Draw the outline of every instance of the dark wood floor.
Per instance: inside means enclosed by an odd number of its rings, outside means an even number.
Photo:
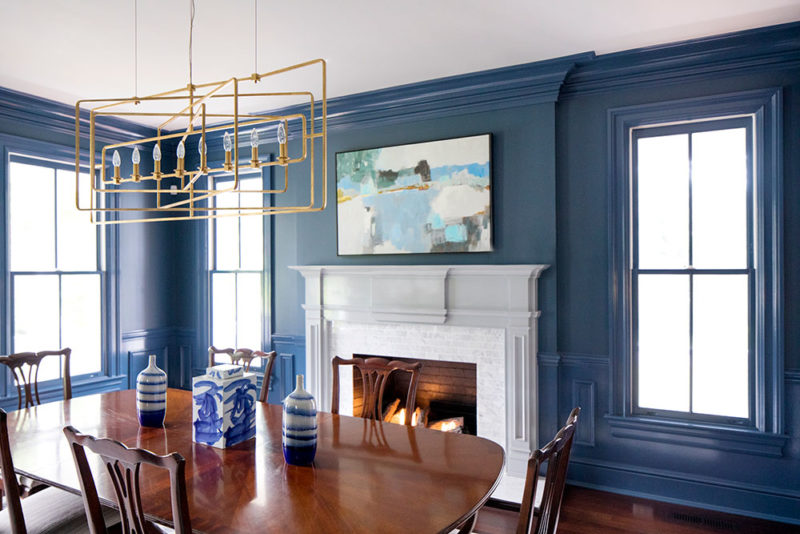
[[[800,534],[800,525],[789,525],[718,512],[642,499],[577,487],[567,486],[558,529],[558,534],[650,534],[686,534],[709,533],[763,534]],[[506,534],[515,532],[517,520],[517,512],[486,506],[479,514],[475,532],[482,534]]]

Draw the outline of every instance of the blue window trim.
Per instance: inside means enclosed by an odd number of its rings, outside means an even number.
[[[11,154],[18,161],[34,163],[44,159],[47,165],[74,171],[75,151],[74,147],[0,133],[0,153],[3,159],[0,169],[0,218],[0,269],[4,282],[0,288],[0,325],[0,350],[6,354],[10,348],[11,338],[10,322],[11,308],[8,262],[7,233],[9,213],[7,209],[7,176]],[[118,273],[118,227],[99,227],[98,231],[105,231],[105,258],[98,257],[105,265],[105,269],[101,269],[101,312],[103,337],[102,342],[102,371],[98,374],[76,376],[73,381],[73,395],[85,394],[116,387],[120,373],[119,354]],[[17,394],[8,378],[0,381],[0,405],[16,400]],[[51,384],[44,383],[39,392],[43,400],[61,392],[61,382],[55,381]],[[82,150],[80,154],[80,163],[88,167],[88,151]]]
[[[638,225],[632,224],[631,233],[631,306],[634,310],[638,305],[638,276],[644,274],[680,275],[689,277],[690,303],[694,300],[693,282],[702,276],[711,274],[724,275],[746,275],[748,279],[748,310],[750,333],[748,344],[748,417],[719,416],[703,415],[693,411],[693,398],[690,394],[688,412],[673,411],[636,406],[638,383],[632,379],[632,412],[639,415],[681,419],[734,425],[755,428],[755,366],[754,334],[755,298],[753,243],[753,190],[752,147],[754,124],[750,115],[703,121],[685,122],[663,126],[650,126],[631,130],[629,145],[632,149],[631,168],[631,212],[629,220],[636,221],[639,213],[638,197],[637,151],[632,148],[642,139],[686,133],[691,160],[692,135],[713,130],[738,128],[746,130],[747,174],[747,263],[745,267],[731,269],[659,268],[641,268],[638,259],[639,244]],[[632,322],[631,343],[634,348],[638,345],[637,315],[633,313]],[[631,352],[631,376],[637,376],[638,352],[633,348]],[[691,231],[692,221],[691,210],[689,210],[689,264],[692,264],[693,241]],[[692,202],[692,184],[690,179],[688,202]],[[690,347],[689,360],[693,362],[693,351]],[[690,391],[693,378],[693,373],[689,373]],[[690,326],[690,339],[692,336],[692,327]]]
[[[274,239],[274,228],[272,216],[263,216],[264,258],[262,276],[264,297],[266,305],[262,319],[262,334],[261,347],[253,348],[255,350],[272,350],[272,334],[274,330],[274,315],[273,311],[274,301],[274,260],[272,250]],[[198,286],[198,325],[198,340],[201,346],[211,346],[211,271],[209,263],[209,239],[208,224],[199,224],[197,234],[197,250],[201,251],[201,268],[202,278]],[[274,189],[274,166],[261,167],[262,179],[265,189]],[[221,135],[208,141],[210,152],[218,146],[221,150]],[[249,159],[243,155],[240,159],[240,172],[246,172],[249,164]],[[213,159],[210,155],[208,163],[210,167],[222,167],[223,159]],[[264,194],[265,206],[273,206],[273,194]],[[273,153],[264,153],[262,157],[263,161],[273,161]],[[205,364],[192,370],[193,374],[200,372],[205,372]],[[202,349],[201,354],[206,355],[206,351]],[[206,181],[206,177],[201,180]]]
[[[671,434],[677,440],[688,445],[695,444],[688,436],[700,430],[718,438],[718,448],[723,448],[723,435],[735,430],[736,441],[748,440],[755,449],[775,443],[763,441],[764,434],[769,434],[784,443],[787,438],[783,435],[783,249],[782,236],[783,204],[782,141],[782,91],[779,87],[758,90],[610,109],[607,115],[608,130],[609,268],[610,337],[609,342],[611,358],[610,373],[611,392],[608,421],[614,430],[631,429],[634,421],[637,435],[648,431]],[[755,323],[756,329],[753,427],[748,430],[723,424],[690,422],[685,420],[653,418],[634,414],[631,363],[632,286],[628,267],[631,263],[630,230],[630,141],[632,128],[683,121],[704,120],[738,115],[753,115],[756,140],[754,151],[755,161],[756,244],[755,255]]]

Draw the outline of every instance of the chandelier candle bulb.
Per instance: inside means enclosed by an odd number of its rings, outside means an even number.
[[[231,170],[232,168],[231,154],[232,148],[232,141],[229,133],[225,131],[223,138],[223,146],[225,153],[225,159],[224,166],[225,170]]]
[[[207,145],[204,141],[204,137],[203,139],[202,135],[198,142],[198,153],[200,154],[201,158],[200,168],[205,171],[207,167],[206,155],[207,151]]]
[[[133,170],[132,177],[135,182],[139,182],[141,178],[139,167],[141,159],[140,153],[138,147],[134,147],[132,156]]]
[[[162,158],[162,154],[161,152],[160,145],[157,143],[154,147],[153,151],[154,169],[154,177],[158,180],[160,177],[160,162]]]
[[[121,179],[120,174],[121,156],[120,158],[119,151],[115,150],[112,157],[112,161],[114,169],[114,176],[113,176],[115,183],[119,184]]]
[[[259,135],[257,129],[253,128],[250,133],[250,142],[252,151],[251,166],[254,167],[258,167],[260,163],[258,159],[258,153]]]
[[[176,174],[181,177],[184,173],[184,169],[185,147],[184,142],[182,139],[178,145],[176,152],[177,158],[177,165]]]
[[[280,122],[278,126],[277,133],[277,138],[279,145],[279,163],[284,166],[287,165],[289,159],[288,152],[286,130],[283,122]]]

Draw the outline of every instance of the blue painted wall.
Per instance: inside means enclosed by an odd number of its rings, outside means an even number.
[[[372,257],[337,257],[334,191],[329,194],[329,209],[322,213],[275,217],[275,332],[303,336],[302,279],[288,265],[333,264],[546,263],[553,265],[542,278],[540,358],[540,435],[550,437],[576,403],[584,407],[570,473],[572,483],[800,523],[800,384],[796,370],[800,365],[800,337],[794,325],[800,321],[800,212],[800,185],[797,178],[800,167],[800,29],[798,24],[598,57],[577,58],[559,93],[549,101],[520,105],[496,100],[489,110],[452,110],[442,101],[437,115],[435,106],[404,121],[390,110],[381,119],[358,121],[359,114],[375,113],[375,102],[404,94],[415,97],[418,87],[396,88],[396,95],[361,94],[333,104],[354,114],[335,123],[329,135],[329,179],[334,183],[334,152],[488,132],[492,134],[495,251],[487,254],[411,255]],[[656,433],[610,427],[607,417],[611,394],[609,376],[609,262],[607,178],[607,112],[609,108],[771,87],[784,87],[784,138],[785,324],[786,370],[783,403],[786,437],[767,437],[755,447],[714,432],[688,436],[666,431]],[[455,80],[441,80],[438,89],[450,88]],[[288,200],[306,199],[307,192],[302,190]]]

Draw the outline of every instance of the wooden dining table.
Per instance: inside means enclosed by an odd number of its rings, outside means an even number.
[[[318,447],[312,467],[287,466],[282,456],[281,433],[282,406],[256,402],[256,438],[223,450],[192,442],[192,397],[189,391],[168,389],[167,414],[163,429],[138,426],[133,389],[81,397],[10,412],[8,418],[12,456],[17,472],[71,492],[81,493],[75,465],[62,430],[68,424],[87,434],[119,440],[128,446],[143,448],[161,454],[177,451],[186,459],[186,480],[189,510],[194,531],[212,533],[425,533],[449,532],[483,506],[499,482],[505,454],[499,445],[484,438],[320,412],[318,416]],[[168,473],[163,470],[143,465],[140,479],[145,515],[156,523],[172,526]],[[103,503],[116,506],[112,485],[100,459],[89,454],[99,494]]]

